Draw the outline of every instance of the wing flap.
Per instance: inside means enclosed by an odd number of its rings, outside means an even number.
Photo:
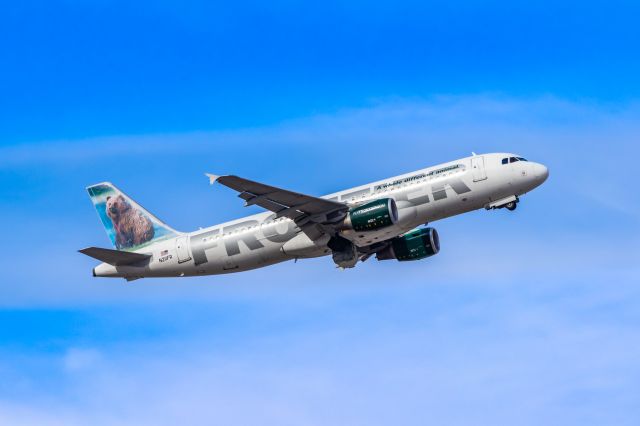
[[[79,250],[79,252],[93,258],[114,266],[121,266],[137,264],[152,258],[150,254],[144,254],[94,247],[91,247]]]

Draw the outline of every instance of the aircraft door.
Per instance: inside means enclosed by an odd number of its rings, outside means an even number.
[[[176,250],[178,258],[178,263],[183,263],[192,259],[189,252],[188,243],[188,237],[184,236],[185,237],[178,237],[176,240]]]
[[[471,162],[473,177],[473,181],[476,182],[488,179],[487,178],[484,159],[484,156],[474,156],[471,158]]]

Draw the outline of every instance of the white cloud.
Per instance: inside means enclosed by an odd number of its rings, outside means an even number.
[[[207,187],[201,172],[216,169],[250,173],[254,177],[312,193],[357,184],[479,151],[513,150],[551,164],[550,182],[524,200],[524,206],[514,217],[495,212],[464,216],[465,220],[435,224],[443,229],[445,251],[436,259],[416,265],[367,265],[354,273],[336,274],[328,259],[286,265],[241,275],[194,280],[145,281],[126,286],[120,281],[96,280],[90,276],[92,261],[75,253],[78,248],[105,240],[81,188],[88,182],[79,180],[74,190],[72,215],[47,216],[39,209],[24,212],[8,205],[2,212],[4,222],[15,223],[20,232],[11,249],[25,253],[32,250],[32,241],[39,240],[39,268],[32,268],[31,256],[2,256],[7,285],[0,288],[0,304],[7,306],[68,306],[180,300],[274,299],[290,293],[319,270],[341,288],[362,276],[391,278],[401,268],[403,276],[434,270],[452,283],[463,282],[478,273],[499,282],[521,273],[542,278],[546,270],[565,277],[603,276],[607,272],[631,277],[636,270],[622,267],[619,258],[629,264],[637,253],[639,196],[626,185],[635,179],[635,169],[620,159],[638,157],[637,139],[640,110],[636,104],[613,106],[574,102],[554,98],[518,99],[478,94],[473,96],[385,100],[366,108],[344,110],[262,128],[179,135],[126,136],[0,148],[1,166],[18,170],[80,167],[102,169],[106,161],[113,169],[106,179],[123,172],[123,180],[137,182],[141,174],[134,166],[142,154],[146,163],[159,163],[158,169],[145,169],[143,188],[153,181],[156,195],[169,199],[159,206],[168,211],[181,204],[186,209],[171,214],[180,217],[200,216],[204,226],[222,220],[222,214],[244,213],[233,193]],[[72,184],[55,180],[30,197],[54,197]],[[42,230],[64,230],[63,238],[42,238]],[[175,158],[178,169],[166,171],[166,158]],[[257,169],[268,150],[270,163]],[[272,284],[251,285],[257,279]],[[199,182],[207,193],[194,190]],[[215,164],[209,170],[202,158]],[[318,171],[304,180],[310,168]],[[483,250],[472,250],[480,240]]]
[[[463,148],[462,155],[474,144],[480,152],[485,147],[508,144],[505,148],[529,146],[563,149],[562,145],[573,144],[577,156],[583,157],[595,151],[602,152],[612,144],[620,147],[629,144],[629,135],[636,132],[640,107],[635,103],[612,105],[569,101],[553,97],[522,99],[488,95],[440,96],[424,99],[383,99],[363,108],[343,109],[331,114],[322,114],[259,128],[173,134],[115,136],[78,140],[31,143],[0,148],[0,164],[4,167],[25,165],[86,162],[112,157],[161,156],[179,156],[193,152],[198,153],[209,152],[237,153],[237,144],[255,149],[267,149],[275,153],[299,149],[306,151],[311,145],[333,157],[331,149],[346,148],[339,156],[354,154],[369,157],[366,148],[372,144],[381,149],[438,145],[436,155],[448,155],[452,143],[455,152]],[[601,140],[605,136],[608,144],[602,147]],[[379,146],[382,141],[393,145]],[[242,148],[243,155],[252,155]]]
[[[126,347],[118,345],[105,349],[110,362],[96,364],[82,376],[76,369],[50,395],[36,391],[22,400],[0,403],[0,419],[12,424],[172,425],[178,423],[199,424],[320,425],[328,424],[373,425],[395,423],[408,425],[430,423],[449,425],[479,424],[562,425],[570,424],[593,425],[612,423],[631,426],[637,421],[633,413],[640,399],[635,385],[640,376],[636,361],[640,353],[638,330],[588,321],[574,324],[563,300],[544,306],[517,297],[506,304],[492,304],[490,300],[447,302],[452,310],[444,318],[424,310],[425,320],[410,324],[379,305],[358,314],[383,314],[386,318],[337,321],[293,332],[273,331],[261,337],[254,336],[222,347],[206,343],[206,338],[177,337],[157,345],[139,342]]]
[[[63,359],[64,369],[69,372],[81,372],[93,369],[102,361],[102,356],[99,350],[87,348],[69,348]]]
[[[79,420],[64,416],[62,413],[57,413],[52,410],[42,410],[38,407],[28,404],[13,404],[0,402],[0,424],[4,425],[21,426],[66,426],[83,425]]]

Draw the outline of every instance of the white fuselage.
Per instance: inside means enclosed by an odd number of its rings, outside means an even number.
[[[401,235],[423,224],[474,210],[497,206],[526,193],[543,183],[549,175],[546,167],[538,163],[524,161],[502,164],[503,158],[518,157],[513,154],[499,153],[473,156],[372,183],[322,197],[354,206],[382,198],[393,198],[398,206],[399,219],[397,223],[377,233],[364,235],[354,233],[345,236],[357,246],[362,247]],[[211,275],[245,271],[293,259],[315,257],[330,254],[331,250],[326,245],[327,239],[312,240],[303,233],[293,221],[287,218],[275,218],[275,213],[265,212],[190,233],[185,233],[175,238],[158,242],[140,251],[153,256],[145,267],[123,266],[117,267],[104,263],[94,269],[94,275],[99,276],[133,278]]]

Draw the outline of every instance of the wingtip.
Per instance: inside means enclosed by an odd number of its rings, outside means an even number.
[[[205,173],[205,177],[206,175],[209,179],[209,184],[212,185],[220,178],[220,176],[208,173]]]

